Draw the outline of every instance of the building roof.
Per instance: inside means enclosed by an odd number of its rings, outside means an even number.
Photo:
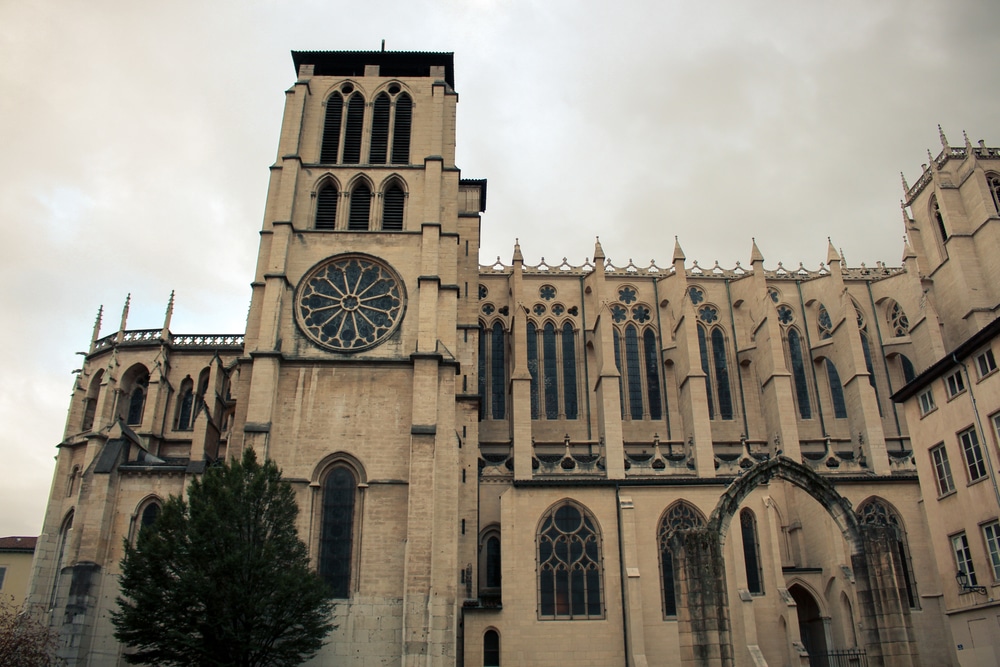
[[[26,552],[30,553],[34,552],[38,537],[16,536],[9,536],[7,537],[0,537],[0,551],[13,552]]]
[[[291,51],[297,74],[302,64],[314,64],[314,74],[318,76],[363,76],[367,65],[379,65],[381,77],[428,77],[432,66],[443,66],[445,70],[444,80],[454,89],[454,54],[450,52],[359,51]]]
[[[896,403],[904,402],[919,392],[935,380],[942,376],[955,366],[959,360],[967,358],[986,343],[1000,334],[1000,317],[983,328],[936,362],[890,397]]]

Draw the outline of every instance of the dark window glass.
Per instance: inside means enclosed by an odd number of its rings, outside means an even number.
[[[948,234],[938,201],[935,196],[932,200],[931,204],[932,214],[935,220],[940,237],[942,241],[946,241],[948,238]]]
[[[369,226],[371,199],[371,191],[367,185],[362,182],[355,186],[351,193],[348,226],[348,230],[368,230]]]
[[[662,593],[664,615],[669,617],[677,615],[677,593],[675,584],[672,549],[670,542],[674,532],[704,526],[704,521],[699,512],[688,503],[682,501],[675,504],[666,512],[661,521],[658,532],[658,540],[660,551]]]
[[[382,228],[385,230],[403,230],[403,223],[405,198],[405,194],[400,186],[394,182],[389,186],[384,195],[383,202],[383,219]]]
[[[177,424],[177,430],[188,430],[192,428],[192,422],[194,399],[193,389],[190,383],[185,383],[182,387],[179,402]]]
[[[709,416],[713,420],[715,416],[712,385],[706,334],[703,326],[699,325],[697,327],[701,364],[703,372],[705,376],[706,392]]]
[[[635,326],[630,324],[625,327],[625,347],[630,415],[633,420],[642,420],[644,411],[641,378],[642,371],[639,353],[638,334]]]
[[[825,362],[835,417],[839,419],[847,419],[847,414],[846,403],[842,384],[837,370],[833,362],[827,358]]]
[[[872,356],[870,347],[870,343],[867,336],[862,331],[861,340],[866,367],[869,375],[869,381],[875,393],[876,401],[879,411],[880,417],[882,414],[882,407],[880,402],[878,389],[872,363]]]
[[[727,352],[724,335],[720,329],[716,328],[712,332],[711,337],[715,371],[715,379],[718,390],[719,413],[723,420],[732,420],[734,415],[728,370]]]
[[[141,425],[143,417],[145,399],[148,386],[148,376],[142,376],[137,379],[134,387],[130,395],[129,404],[127,415],[127,425]]]
[[[540,616],[580,618],[598,618],[603,616],[601,589],[601,571],[599,538],[593,517],[568,502],[549,511],[543,518],[537,538]]]
[[[345,125],[345,130],[343,164],[360,164],[360,155],[365,104],[364,100],[360,93],[355,93],[349,100],[347,106],[347,117]]]
[[[320,190],[317,196],[317,203],[315,228],[329,230],[335,229],[336,225],[336,217],[339,194],[335,186],[328,184]]]
[[[891,528],[896,542],[896,549],[903,567],[903,577],[908,601],[910,608],[919,608],[919,601],[905,531],[901,520],[896,512],[878,498],[873,498],[864,502],[857,511],[857,515],[861,523],[887,526]]]
[[[327,102],[321,151],[320,162],[326,164],[334,164],[338,162],[339,145],[343,110],[343,96],[338,92],[330,96]]]
[[[800,337],[795,329],[788,329],[788,343],[796,394],[801,419],[811,419],[811,407],[803,358],[802,347]]]
[[[656,335],[652,329],[646,329],[643,333],[643,345],[647,390],[650,416],[651,420],[658,420],[662,418],[662,405],[659,378],[659,355],[656,342]]]
[[[626,402],[624,391],[624,379],[622,376],[621,351],[621,333],[615,328],[613,335],[615,363],[619,374],[619,386],[621,413],[622,420],[625,418]]]
[[[492,536],[487,539],[486,546],[486,587],[501,587],[501,561],[500,540],[497,536]]]
[[[146,506],[142,513],[140,521],[140,529],[145,528],[152,525],[158,517],[161,509],[159,504],[153,502]]]
[[[558,419],[558,365],[555,326],[550,322],[545,324],[543,331],[543,341],[544,369],[543,368],[545,413],[547,419]]]
[[[762,594],[763,590],[762,574],[759,543],[756,519],[754,514],[750,509],[745,509],[740,512],[741,533],[743,542],[743,549],[748,588],[751,593]]]
[[[412,112],[412,102],[408,94],[404,93],[396,99],[391,161],[392,164],[409,164],[410,141]]]
[[[493,630],[488,630],[484,635],[484,642],[483,663],[484,667],[500,667],[500,639],[498,633]]]
[[[484,326],[480,322],[479,333],[479,346],[478,375],[480,410],[479,417],[481,421],[488,406],[487,398],[487,334]]]
[[[501,323],[497,322],[493,325],[491,347],[491,367],[492,381],[491,385],[492,413],[493,419],[505,419],[505,411],[506,374],[504,330]]]
[[[531,419],[539,419],[539,366],[538,351],[537,332],[536,325],[532,322],[527,322],[527,345],[528,367],[531,378],[530,385],[530,395]]]
[[[352,473],[346,468],[339,467],[334,469],[327,475],[323,488],[322,517],[319,562],[319,573],[327,583],[336,598],[349,598],[353,533],[353,518],[357,483]]]
[[[563,325],[562,334],[563,364],[564,398],[564,406],[567,419],[578,419],[578,413],[576,371],[576,341],[574,329],[571,323],[567,322]]]
[[[904,355],[899,355],[901,365],[905,382],[908,383],[914,380],[916,376],[915,368],[910,360]]]
[[[93,426],[94,420],[96,413],[97,399],[88,397],[84,401],[84,412],[82,420],[81,429],[83,431],[90,430]]]
[[[373,104],[372,125],[369,164],[385,164],[388,144],[389,126],[390,102],[388,95],[383,92],[378,95]]]

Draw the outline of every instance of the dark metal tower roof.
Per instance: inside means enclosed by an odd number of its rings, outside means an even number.
[[[357,51],[291,51],[297,73],[301,64],[314,64],[314,74],[320,76],[364,76],[365,65],[379,65],[380,75],[384,77],[429,77],[431,66],[443,66],[445,70],[444,80],[454,89],[454,54],[450,52]]]

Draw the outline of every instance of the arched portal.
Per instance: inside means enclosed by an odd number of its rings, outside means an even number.
[[[810,656],[821,656],[826,654],[829,648],[827,643],[825,623],[820,611],[819,606],[815,598],[805,587],[797,583],[790,586],[788,590],[795,602],[801,640]]]
[[[682,640],[682,660],[688,664],[717,667],[730,667],[734,662],[722,547],[731,521],[745,497],[760,484],[780,478],[798,487],[821,504],[840,529],[850,548],[851,564],[855,578],[861,626],[864,630],[863,642],[871,667],[913,667],[919,664],[908,605],[900,594],[905,590],[903,564],[899,558],[893,535],[887,526],[860,524],[849,501],[839,494],[831,482],[805,466],[788,458],[780,456],[757,464],[732,483],[721,496],[707,526],[678,531],[672,536],[673,566],[681,600],[677,619],[691,629]]]

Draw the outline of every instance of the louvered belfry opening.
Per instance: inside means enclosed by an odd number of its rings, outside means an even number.
[[[358,183],[351,192],[350,203],[350,211],[348,225],[348,230],[368,230],[371,202],[371,191],[367,184],[363,183]]]
[[[361,93],[355,92],[348,101],[345,129],[343,164],[359,164],[360,160],[365,103]]]
[[[371,140],[369,160],[369,164],[386,164],[389,130],[390,102],[388,95],[383,92],[377,96],[373,105]]]
[[[327,101],[327,105],[324,126],[320,162],[326,164],[335,164],[338,160],[339,145],[343,108],[343,98],[339,92],[335,92]]]
[[[383,198],[383,207],[382,230],[403,230],[403,221],[405,198],[405,193],[397,182],[393,181],[385,191]]]
[[[409,157],[412,111],[412,100],[406,93],[402,93],[396,100],[391,159],[391,164],[409,164]]]
[[[317,203],[315,229],[331,230],[336,228],[336,218],[338,199],[339,193],[334,185],[328,184],[319,191],[317,198]]]

